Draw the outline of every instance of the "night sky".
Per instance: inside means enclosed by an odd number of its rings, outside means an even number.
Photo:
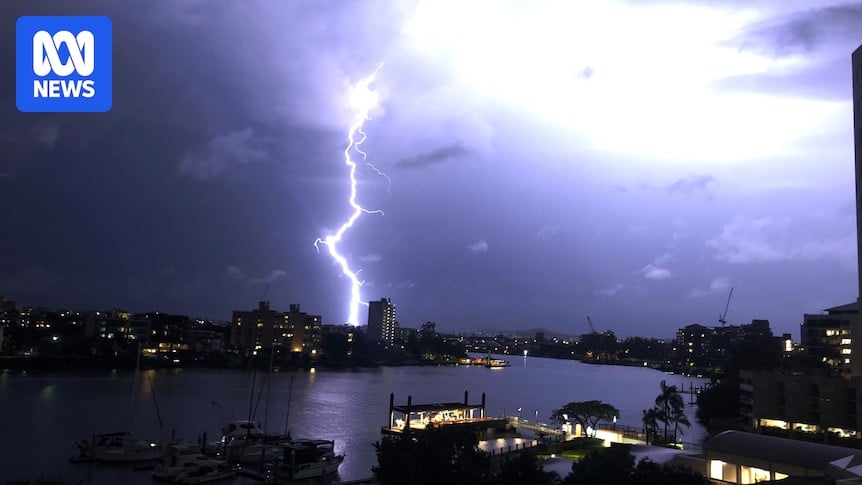
[[[797,332],[803,314],[854,301],[857,297],[850,54],[862,41],[862,4],[824,1],[715,2],[621,1],[254,1],[202,0],[37,2],[15,0],[0,5],[0,206],[4,219],[0,251],[0,295],[29,305],[55,308],[157,310],[228,321],[232,310],[253,308],[264,295],[279,311],[296,302],[328,323],[345,323],[350,286],[326,252],[314,250],[314,239],[333,232],[350,213],[343,153],[350,118],[349,87],[384,63],[374,85],[382,103],[366,126],[368,159],[391,176],[391,185],[367,166],[359,167],[359,202],[386,215],[362,215],[340,247],[364,280],[363,299],[392,298],[403,326],[416,327],[431,319],[443,331],[544,328],[570,335],[588,332],[587,314],[599,330],[612,329],[619,335],[668,336],[690,322],[716,326],[731,287],[735,287],[727,323],[769,318],[774,332]],[[15,20],[21,15],[108,15],[113,21],[113,107],[109,113],[61,114],[19,113],[14,105]]]

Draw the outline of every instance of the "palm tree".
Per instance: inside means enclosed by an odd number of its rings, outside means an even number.
[[[663,423],[664,427],[664,441],[667,442],[669,437],[669,425],[674,422],[675,436],[678,429],[678,424],[685,424],[691,426],[684,414],[684,400],[675,385],[667,386],[665,379],[660,382],[661,389],[661,393],[656,397],[655,402],[656,410],[658,414],[657,420]],[[681,418],[685,421],[676,421]]]
[[[676,386],[668,386],[666,381],[661,381],[661,393],[655,399],[655,404],[658,415],[656,419],[664,424],[664,441],[667,442],[670,437],[668,428],[673,424],[673,441],[675,442],[681,433],[679,426],[691,427],[691,423],[685,413],[685,401]]]
[[[691,423],[685,413],[684,404],[680,396],[679,402],[674,401],[672,404],[671,413],[669,417],[674,426],[674,430],[673,434],[674,438],[674,442],[677,442],[678,435],[683,435],[682,431],[679,429],[681,424],[686,427],[690,427]]]
[[[644,409],[643,412],[642,421],[644,425],[644,429],[647,445],[653,442],[658,430],[658,422],[659,412],[655,407],[648,410]]]

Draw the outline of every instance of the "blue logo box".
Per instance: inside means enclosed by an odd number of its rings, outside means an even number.
[[[110,18],[103,16],[23,16],[18,19],[16,25],[16,105],[21,112],[105,112],[111,109],[112,101],[112,24]]]

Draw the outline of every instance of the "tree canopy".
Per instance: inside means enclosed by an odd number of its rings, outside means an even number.
[[[575,422],[580,424],[585,433],[589,428],[593,430],[592,434],[594,437],[597,424],[602,421],[612,421],[614,417],[619,416],[619,410],[612,405],[596,400],[576,402],[571,402],[565,405],[561,408],[553,411],[551,415],[552,420],[559,423]]]
[[[563,485],[659,485],[667,484],[686,485],[704,485],[708,482],[702,475],[682,468],[659,465],[647,459],[643,459],[635,465],[635,458],[626,446],[611,446],[613,447],[592,450],[583,458],[573,464],[571,473],[562,481]]]
[[[477,448],[477,440],[473,431],[459,427],[445,426],[438,428],[430,428],[414,434],[397,437],[386,437],[374,445],[377,451],[378,465],[371,468],[381,485],[422,484],[473,485],[486,483],[489,473],[489,457]]]

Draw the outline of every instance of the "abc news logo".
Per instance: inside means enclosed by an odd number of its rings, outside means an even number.
[[[112,102],[111,69],[111,21],[106,17],[31,17],[19,17],[16,27],[17,54],[16,91],[16,101],[20,111],[39,112],[103,112],[109,110]]]
[[[94,37],[92,32],[85,30],[75,35],[68,31],[60,31],[52,35],[46,31],[42,30],[33,35],[33,70],[36,75],[42,77],[49,76],[52,72],[57,76],[68,76],[75,72],[78,76],[85,77],[92,75],[95,66],[94,57]],[[38,80],[34,81],[33,97],[79,97],[92,98],[95,94],[95,81],[91,79],[62,79]],[[64,63],[60,58],[58,48],[63,46],[68,49],[68,60]]]

